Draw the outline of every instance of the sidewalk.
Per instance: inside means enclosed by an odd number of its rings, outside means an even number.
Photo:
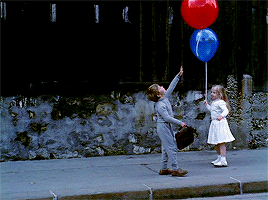
[[[268,154],[267,148],[266,149],[229,151],[227,153],[227,158],[229,166],[225,168],[216,168],[209,163],[216,158],[216,151],[178,152],[178,158],[180,167],[190,172],[184,177],[160,176],[158,174],[160,167],[160,154],[144,155],[127,155],[121,156],[99,157],[53,160],[29,161],[6,162],[0,163],[1,175],[1,191],[0,196],[2,200],[9,199],[52,199],[54,193],[60,199],[133,199],[137,198],[150,199],[150,190],[154,199],[164,199],[173,198],[173,199],[198,197],[215,195],[240,194],[240,182],[242,187],[243,193],[268,192],[267,181],[268,174],[267,171],[267,162]]]

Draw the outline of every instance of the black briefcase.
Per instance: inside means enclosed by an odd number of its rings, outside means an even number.
[[[180,150],[183,149],[188,146],[194,142],[194,133],[196,133],[196,129],[190,126],[185,126],[187,127],[183,127],[180,131],[175,134],[175,137],[178,149]]]

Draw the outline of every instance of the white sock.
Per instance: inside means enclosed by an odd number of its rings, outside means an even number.
[[[213,164],[218,162],[221,161],[221,157],[222,156],[218,155],[217,159],[211,162]]]
[[[226,158],[227,157],[221,156],[221,161],[226,162]]]

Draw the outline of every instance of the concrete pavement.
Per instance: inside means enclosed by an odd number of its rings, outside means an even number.
[[[268,192],[267,182],[268,178],[267,167],[267,158],[268,160],[267,148],[253,150],[240,150],[227,152],[228,167],[224,168],[216,168],[209,163],[216,158],[216,151],[204,151],[178,152],[178,158],[180,167],[190,172],[184,177],[160,176],[158,174],[160,167],[160,154],[140,155],[130,155],[103,157],[78,158],[72,159],[28,161],[5,162],[0,164],[1,170],[1,189],[0,196],[2,200],[7,199],[52,199],[53,195],[59,199],[149,199],[150,197],[154,199],[174,199],[198,197],[210,196],[219,195],[217,196],[245,193]]]

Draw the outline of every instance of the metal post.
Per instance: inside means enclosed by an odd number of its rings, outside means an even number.
[[[149,199],[149,200],[153,200],[153,189],[145,184],[143,184],[144,186],[148,188],[150,192]]]
[[[2,19],[6,20],[6,3],[5,2],[1,2],[1,19],[4,18]]]
[[[53,200],[58,200],[58,196],[50,190],[49,189],[50,192],[53,196]]]
[[[170,57],[170,35],[171,29],[173,18],[173,8],[171,7],[169,7],[169,3],[168,1],[166,7],[167,5],[166,22],[166,41],[167,53],[166,68],[164,77],[164,81],[167,81],[170,67],[170,61],[169,63]]]
[[[152,2],[152,52],[151,56],[152,54],[152,59],[151,63],[152,67],[152,81],[157,81],[156,72],[156,61],[155,63],[156,55],[156,32],[157,34],[156,28],[157,30],[156,23],[156,6],[159,5],[155,2]]]
[[[94,5],[95,13],[95,23],[99,23],[99,5]]]
[[[142,82],[143,73],[142,66],[142,44],[143,46],[142,39],[142,35],[143,37],[142,33],[143,29],[142,31],[143,27],[143,21],[142,16],[143,18],[142,11],[142,2],[140,2],[140,22],[139,20],[140,26],[140,66],[139,77],[139,81]]]
[[[129,8],[127,5],[123,10],[122,16],[123,14],[123,20],[127,23],[131,23],[128,18],[128,12]]]
[[[50,19],[51,17],[50,21],[52,22],[56,22],[56,4],[50,4]]]

